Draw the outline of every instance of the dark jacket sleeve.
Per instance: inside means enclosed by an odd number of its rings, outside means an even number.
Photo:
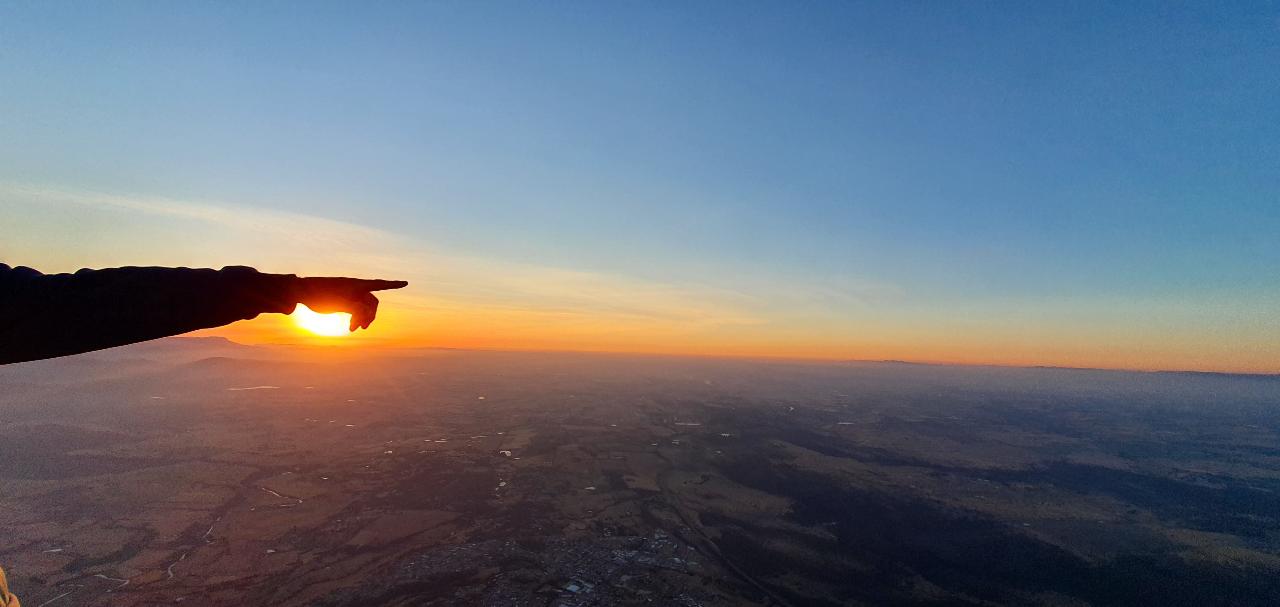
[[[226,267],[221,270],[180,268],[130,267],[96,270],[81,270],[73,274],[46,275],[27,267],[13,268],[0,263],[0,364],[42,359],[97,350],[219,326],[271,312],[286,313],[293,311],[295,275],[264,274],[248,267]]]

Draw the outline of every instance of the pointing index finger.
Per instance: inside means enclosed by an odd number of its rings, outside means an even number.
[[[370,291],[376,291],[398,289],[402,288],[408,285],[408,281],[392,280],[370,279],[365,279],[360,281],[361,287]]]

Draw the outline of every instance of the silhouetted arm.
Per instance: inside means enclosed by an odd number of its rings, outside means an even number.
[[[376,314],[377,300],[370,291],[404,287],[403,281],[374,281],[346,278],[300,278],[294,275],[266,274],[247,267],[228,267],[221,270],[180,268],[134,267],[79,271],[73,274],[44,275],[33,269],[0,264],[0,364],[63,356],[144,341],[227,324],[266,313],[290,313],[299,302],[321,312],[343,311],[352,313],[352,329],[369,326]]]

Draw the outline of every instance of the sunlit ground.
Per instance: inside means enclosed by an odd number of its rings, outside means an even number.
[[[315,312],[302,304],[298,304],[291,316],[298,327],[315,335],[331,337],[342,337],[350,334],[349,327],[352,316],[348,313],[333,313],[323,314]]]

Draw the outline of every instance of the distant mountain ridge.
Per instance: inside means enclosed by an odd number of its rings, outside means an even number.
[[[1142,373],[1187,376],[1193,377],[1198,376],[1233,378],[1248,378],[1270,380],[1280,380],[1280,373],[1262,373],[1180,370],[1154,370],[1046,365],[1016,365],[931,362],[890,359],[871,360],[865,359],[848,359],[844,362],[863,364],[875,364],[901,366],[934,367],[982,367],[993,368],[1106,372],[1125,373]]]

